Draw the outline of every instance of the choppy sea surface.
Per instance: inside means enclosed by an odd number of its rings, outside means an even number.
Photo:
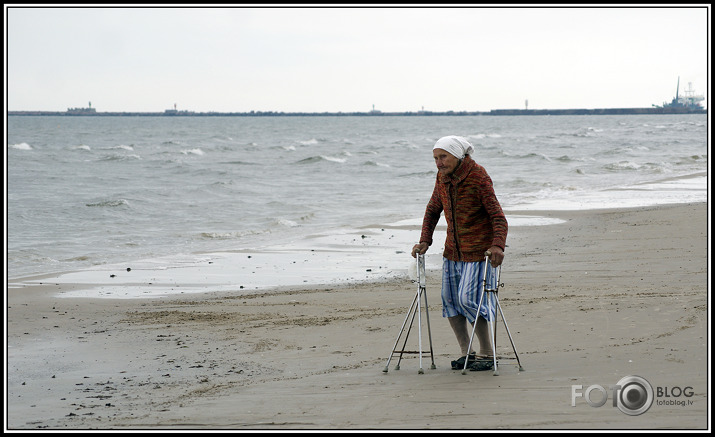
[[[387,277],[403,269],[405,256],[419,235],[418,228],[437,175],[432,156],[433,143],[441,136],[455,134],[468,138],[475,145],[474,159],[487,169],[511,226],[542,225],[537,210],[610,208],[707,201],[708,149],[707,115],[555,116],[440,116],[84,117],[16,116],[7,117],[6,179],[7,275],[15,280],[36,275],[81,272],[64,276],[68,282],[81,282],[97,271],[106,283],[107,271],[135,265],[133,282],[160,283],[165,273],[175,268],[214,264],[225,266],[221,271],[183,275],[173,286],[198,289],[227,287],[239,290],[275,285],[294,285]],[[534,217],[510,215],[510,211],[535,211]],[[260,263],[261,256],[270,257],[270,262]],[[307,262],[320,253],[320,261]]]

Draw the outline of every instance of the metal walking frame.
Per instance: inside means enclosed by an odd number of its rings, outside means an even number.
[[[498,377],[498,359],[516,359],[519,367],[519,371],[524,371],[519,359],[518,354],[498,298],[498,287],[505,285],[500,282],[501,270],[501,265],[496,268],[496,279],[494,288],[491,284],[487,285],[487,267],[491,262],[489,258],[491,254],[488,250],[485,254],[485,261],[483,266],[482,279],[482,291],[477,310],[477,318],[474,322],[467,351],[470,351],[472,345],[480,310],[484,299],[494,299],[495,304],[494,321],[487,321],[492,345],[493,368],[494,370],[493,375]],[[502,320],[514,352],[515,358],[505,357],[497,357],[496,348],[496,336],[497,320],[500,313],[502,317]],[[465,374],[470,361],[469,359],[465,359],[465,364],[461,374]]]
[[[423,374],[422,357],[427,352],[422,350],[422,322],[421,318],[422,308],[421,302],[424,297],[424,308],[429,339],[429,352],[431,359],[431,369],[436,369],[432,344],[432,340],[428,306],[427,301],[425,272],[425,260],[423,254],[417,254],[417,292],[407,313],[394,345],[383,372],[387,373],[389,369],[389,365],[391,360],[394,355],[400,355],[395,370],[399,370],[401,361],[404,354],[419,354],[419,374]],[[407,342],[415,317],[417,315],[418,333],[418,351],[405,350]],[[397,351],[397,347],[404,332],[405,335],[401,350]],[[409,326],[405,332],[408,320],[410,320]]]

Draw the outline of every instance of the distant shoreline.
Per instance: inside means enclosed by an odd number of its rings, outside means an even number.
[[[109,112],[81,111],[75,110],[63,112],[57,111],[8,111],[7,116],[141,116],[164,117],[184,117],[188,116],[197,117],[211,116],[226,117],[294,116],[518,116],[541,115],[613,115],[676,114],[707,114],[707,109],[682,107],[653,107],[649,108],[609,108],[587,109],[503,109],[487,111],[451,111],[437,112],[427,111],[405,112],[383,112],[379,111],[359,112],[289,112],[267,111],[233,112],[202,112],[167,110],[163,112]]]

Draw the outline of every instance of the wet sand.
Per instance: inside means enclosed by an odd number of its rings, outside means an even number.
[[[131,429],[337,430],[504,429],[707,429],[709,360],[708,329],[708,211],[705,203],[614,210],[538,212],[546,216],[566,219],[564,224],[511,228],[499,295],[524,371],[518,370],[502,324],[498,329],[499,376],[490,371],[462,373],[451,369],[450,361],[460,356],[457,344],[441,311],[439,271],[428,270],[427,287],[436,369],[430,369],[430,356],[423,357],[424,374],[420,374],[417,355],[405,357],[396,371],[394,357],[386,373],[384,367],[417,287],[408,278],[352,285],[278,289],[270,292],[224,291],[145,299],[61,298],[57,294],[73,290],[72,284],[48,284],[8,290],[6,322],[6,430]],[[651,407],[641,415],[629,415],[612,405],[612,386],[632,374],[646,379],[654,390]],[[581,396],[572,400],[575,384],[579,394],[596,384],[607,389],[606,404],[594,408]],[[602,397],[597,389],[588,400],[597,405]]]

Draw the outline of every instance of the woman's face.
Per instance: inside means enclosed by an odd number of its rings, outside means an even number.
[[[459,164],[460,160],[456,157],[450,153],[442,149],[437,148],[433,150],[433,154],[436,165],[440,174],[444,175],[448,175],[452,174]]]

